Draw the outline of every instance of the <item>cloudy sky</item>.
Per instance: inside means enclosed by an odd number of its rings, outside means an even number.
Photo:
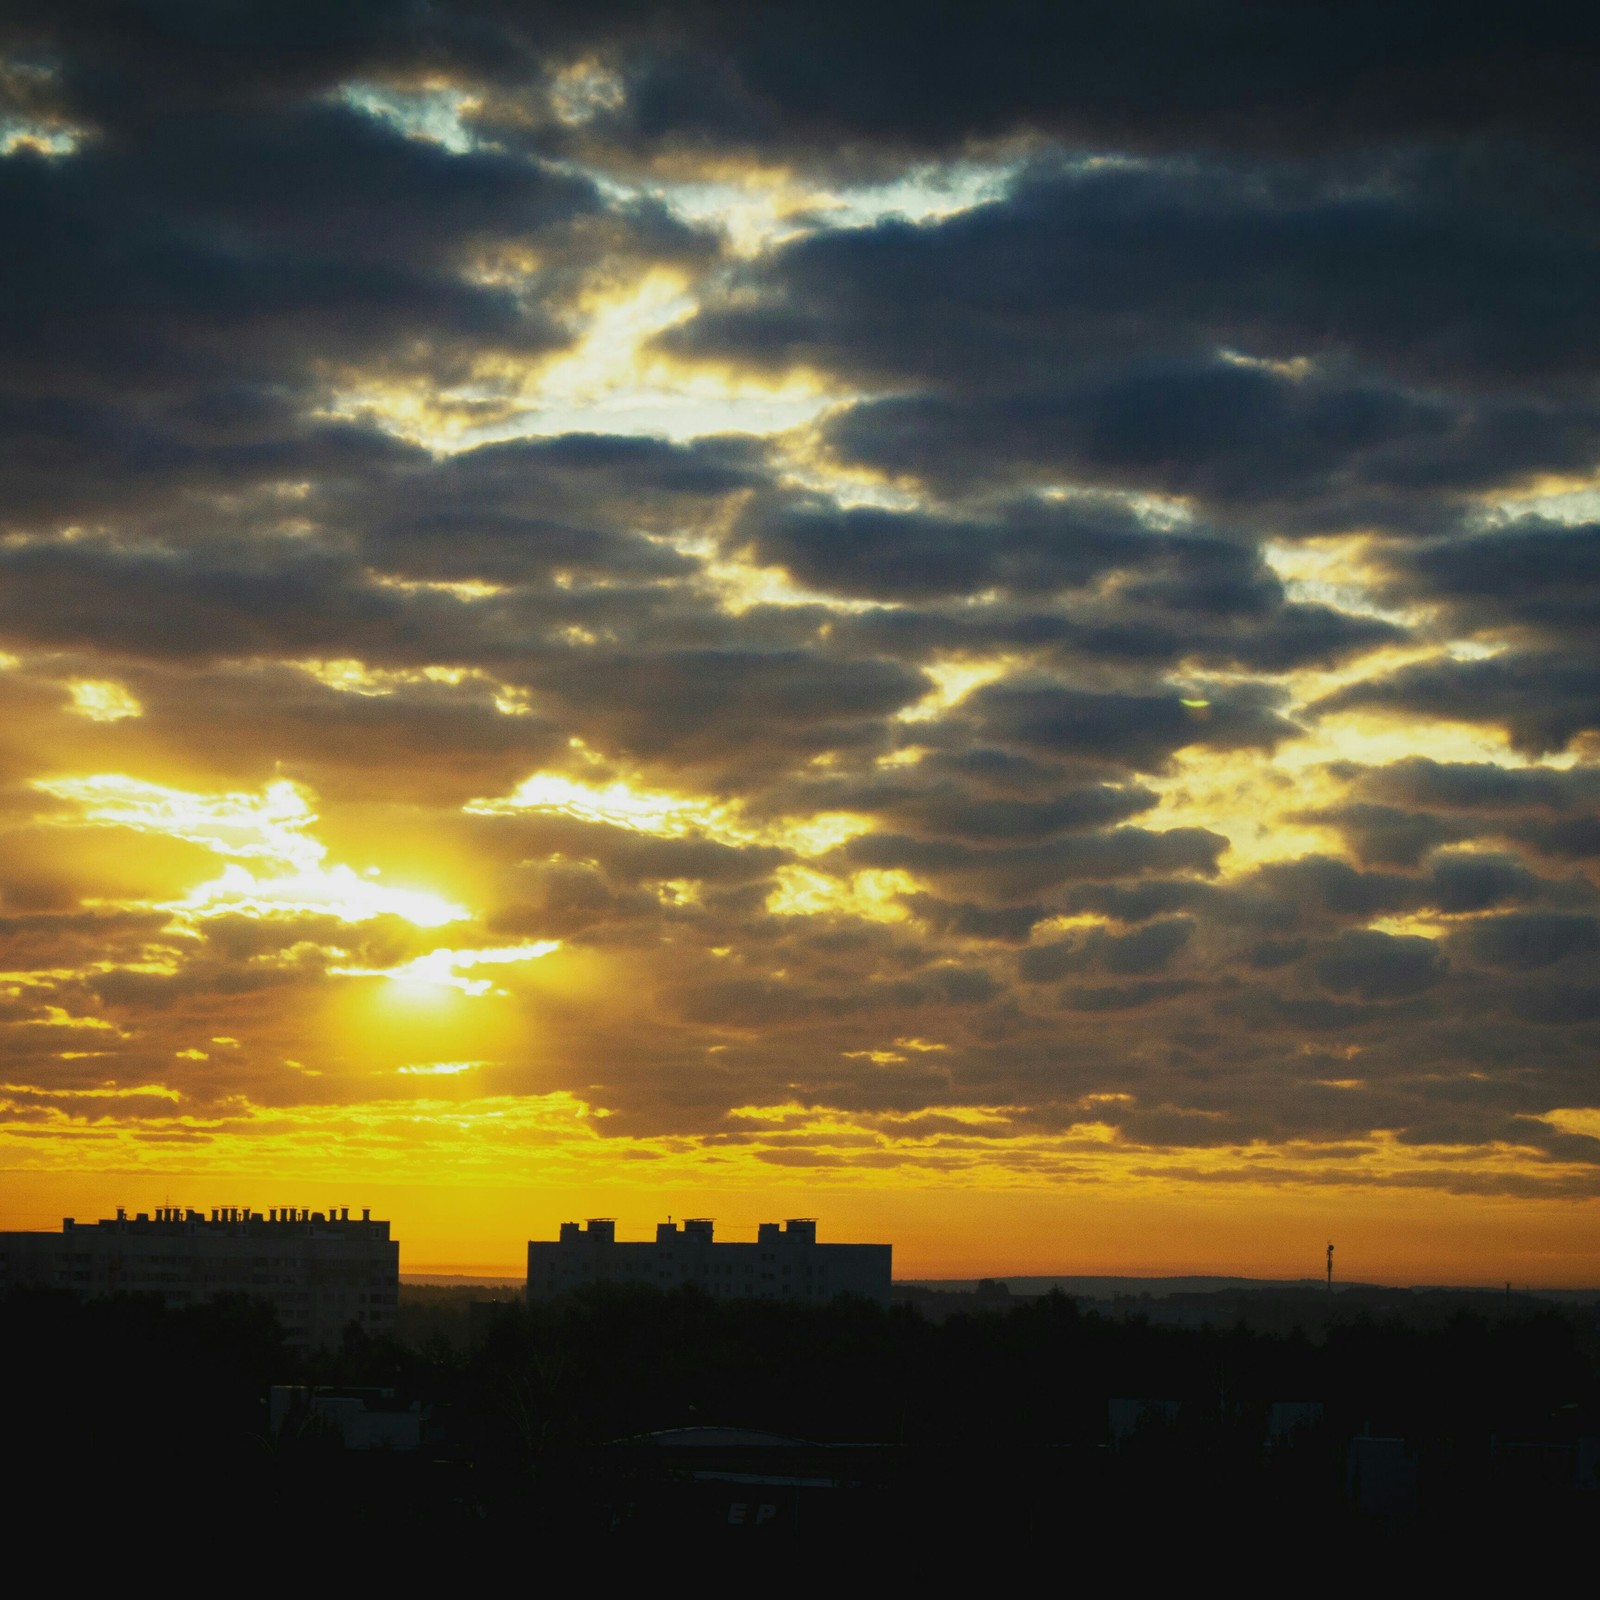
[[[117,1204],[372,1204],[394,1217],[410,1266],[516,1266],[521,1242],[570,1215],[712,1213],[734,1234],[768,1216],[817,1213],[825,1236],[892,1237],[900,1271],[1316,1271],[1330,1237],[1353,1276],[1580,1283],[1600,1277],[1600,298],[1596,28],[1569,8],[1346,4],[832,5],[11,3],[0,35],[0,1224],[36,1227]]]

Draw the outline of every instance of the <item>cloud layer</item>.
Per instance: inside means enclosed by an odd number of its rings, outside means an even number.
[[[635,1159],[738,1182],[764,1167],[911,1182],[1335,1184],[1574,1199],[1600,1192],[1600,657],[1600,324],[1595,315],[1593,24],[1537,4],[1497,21],[1434,7],[1190,7],[697,7],[345,6],[10,8],[0,28],[0,211],[16,249],[0,297],[0,1133],[23,1168],[199,1161],[237,1171],[327,1136],[380,1165],[440,1147],[467,1177],[543,1153],[595,1173]]]

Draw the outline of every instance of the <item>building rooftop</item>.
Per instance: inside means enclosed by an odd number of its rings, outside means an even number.
[[[130,1216],[125,1208],[118,1207],[114,1218],[102,1218],[94,1222],[80,1222],[74,1217],[63,1217],[63,1231],[99,1228],[113,1230],[212,1227],[234,1227],[244,1224],[285,1226],[362,1224],[388,1227],[386,1222],[374,1223],[369,1208],[361,1208],[359,1217],[352,1220],[349,1207],[329,1207],[324,1211],[301,1207],[272,1207],[263,1212],[244,1206],[212,1207],[208,1212],[194,1208],[165,1205],[148,1212],[138,1212]]]

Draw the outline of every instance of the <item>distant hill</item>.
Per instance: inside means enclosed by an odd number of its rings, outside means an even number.
[[[469,1287],[522,1288],[525,1282],[525,1277],[467,1274],[409,1273],[401,1272],[399,1281],[404,1285],[441,1287],[446,1288]]]
[[[1081,1299],[1110,1301],[1128,1297],[1170,1298],[1175,1296],[1229,1294],[1256,1291],[1301,1291],[1325,1289],[1325,1281],[1319,1277],[1287,1280],[1205,1275],[1161,1277],[1083,1276],[1060,1275],[1054,1276],[1005,1276],[988,1279],[896,1279],[896,1291],[925,1291],[939,1294],[970,1295],[978,1292],[980,1282],[1001,1285],[1015,1297],[1039,1296],[1055,1290]],[[401,1273],[401,1284],[415,1287],[521,1289],[524,1277],[492,1274]],[[1443,1285],[1389,1286],[1334,1281],[1335,1295],[1357,1291],[1368,1293],[1444,1292],[1470,1294],[1498,1293],[1494,1285],[1465,1286]],[[1586,1302],[1600,1295],[1600,1289],[1540,1289],[1516,1286],[1515,1294],[1550,1300]]]
[[[989,1279],[896,1279],[896,1289],[918,1289],[949,1294],[974,1294],[982,1283],[1003,1284],[1013,1296],[1043,1295],[1054,1289],[1078,1298],[1111,1300],[1131,1296],[1165,1298],[1182,1295],[1270,1291],[1324,1290],[1326,1281],[1320,1278],[1282,1280],[1219,1276],[1132,1277],[1093,1276],[1014,1276]],[[1334,1280],[1334,1294],[1356,1291],[1406,1293],[1445,1292],[1467,1294],[1500,1293],[1499,1285],[1429,1285],[1391,1286]],[[1600,1289],[1541,1289],[1515,1285],[1516,1295],[1562,1301],[1588,1301],[1600,1293]]]
[[[1139,1277],[1086,1276],[1021,1276],[986,1279],[953,1279],[897,1280],[896,1287],[918,1288],[947,1293],[975,1293],[982,1281],[1005,1285],[1012,1295],[1042,1295],[1056,1289],[1071,1296],[1094,1299],[1109,1299],[1132,1295],[1164,1296],[1260,1289],[1304,1289],[1325,1287],[1322,1279],[1277,1280],[1219,1276]],[[1335,1290],[1376,1287],[1362,1284],[1335,1284]]]

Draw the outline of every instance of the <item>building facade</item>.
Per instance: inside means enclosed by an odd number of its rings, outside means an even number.
[[[167,1207],[130,1217],[120,1208],[115,1218],[86,1224],[65,1218],[61,1232],[0,1233],[0,1294],[13,1287],[65,1288],[84,1300],[125,1293],[159,1295],[170,1309],[200,1304],[221,1295],[248,1295],[271,1304],[291,1344],[304,1347],[336,1346],[351,1323],[372,1335],[392,1332],[398,1295],[398,1242],[390,1238],[390,1225],[363,1212],[352,1220],[346,1207],[317,1212],[290,1206],[257,1213],[246,1208],[216,1208],[208,1215],[192,1209]]]
[[[892,1246],[885,1244],[818,1244],[814,1219],[761,1224],[755,1243],[714,1242],[710,1218],[659,1224],[654,1241],[617,1241],[612,1219],[591,1219],[584,1224],[564,1223],[557,1241],[530,1241],[528,1248],[527,1296],[530,1302],[546,1300],[579,1286],[599,1282],[646,1284],[663,1289],[693,1284],[716,1298],[780,1300],[822,1305],[845,1293],[887,1306],[890,1296]]]

